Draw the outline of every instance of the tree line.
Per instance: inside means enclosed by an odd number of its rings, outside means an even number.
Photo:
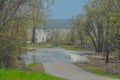
[[[44,12],[48,6],[50,3],[51,5],[52,0],[51,1],[45,0],[48,5],[45,6],[43,10],[41,10],[42,4],[42,0],[0,0],[0,68],[4,67],[5,68],[10,68],[14,67],[14,66],[19,54],[21,53],[21,47],[25,45],[27,36],[27,30],[29,26],[32,26],[36,27],[38,23],[43,23],[43,22],[48,14]]]
[[[109,63],[109,59],[110,53],[115,52],[116,50],[117,54],[117,58],[120,59],[120,0],[88,0],[84,7],[85,12],[82,14],[81,14],[75,18],[73,18],[69,35],[71,35],[71,38],[70,36],[69,41],[73,43],[74,45],[77,41],[78,42],[80,47],[85,47],[87,45],[89,47],[94,47],[94,50],[98,53],[104,52],[106,54],[104,54],[106,58],[106,63]]]

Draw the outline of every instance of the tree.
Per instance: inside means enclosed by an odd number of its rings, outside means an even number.
[[[40,9],[37,7],[40,7],[39,3],[37,4],[32,5],[32,6],[33,8],[32,8],[30,7],[31,5],[31,0],[0,0],[0,68],[4,67],[5,68],[9,68],[14,67],[14,65],[16,61],[17,57],[18,59],[18,54],[21,53],[21,47],[26,40],[25,40],[27,29],[28,26],[32,25],[31,21],[35,22],[36,25],[36,22],[42,21],[44,17],[43,18],[44,13],[40,13],[36,11],[33,11],[33,9],[34,7],[35,8]],[[33,12],[34,15],[33,16],[35,17],[31,17],[31,13]],[[37,1],[32,1],[35,3],[39,0],[35,0]],[[39,18],[36,18],[37,17]]]
[[[99,0],[101,1],[95,0],[91,0],[89,5],[87,6],[86,7],[88,17],[87,26],[86,30],[87,32],[90,36],[93,41],[94,45],[96,49],[96,52],[102,52],[104,50],[106,54],[106,63],[110,62],[109,61],[109,55],[112,49],[113,49],[113,45],[116,45],[111,41],[114,40],[118,39],[114,37],[116,35],[116,31],[118,35],[119,32],[116,30],[120,28],[116,28],[119,27],[119,9],[118,11],[119,7],[119,0]]]
[[[80,45],[83,49],[85,41],[85,34],[84,27],[86,19],[85,15],[80,15],[78,16],[74,19],[72,21],[71,27],[72,25],[71,30],[71,34],[72,32],[74,36],[73,35],[73,39],[76,40],[73,42],[77,42],[78,39],[80,42],[79,47]],[[73,33],[73,32],[74,32],[75,33]]]
[[[24,33],[25,32],[22,32],[23,34],[21,34],[20,30],[22,30],[23,31],[21,27],[20,29],[21,25],[19,24],[21,23],[25,24],[22,22],[18,22],[22,19],[23,20],[25,20],[19,17],[23,17],[18,14],[18,11],[20,11],[21,6],[24,2],[25,1],[5,0],[1,0],[0,3],[0,68],[3,67],[8,68],[13,67],[14,62],[15,64],[15,59],[17,58],[17,54],[19,51],[19,42],[22,38],[22,37]]]
[[[120,0],[88,0],[88,4],[85,5],[85,11],[86,11],[84,15],[85,15],[84,18],[80,17],[77,17],[77,18],[73,20],[72,25],[72,26],[71,30],[75,33],[77,32],[81,40],[81,43],[85,43],[82,41],[86,41],[85,40],[88,35],[90,37],[92,42],[94,46],[95,51],[99,53],[104,52],[105,54],[106,59],[105,62],[108,63],[109,63],[109,59],[110,53],[113,53],[111,52],[117,49],[118,53],[119,53],[120,49],[119,44],[120,44],[119,40],[120,41],[119,37],[120,37],[120,8],[119,10],[120,6]],[[76,34],[73,35],[76,37]],[[74,41],[74,42],[78,40],[78,39]],[[118,56],[120,57],[120,53]],[[87,32],[87,36],[86,34]]]

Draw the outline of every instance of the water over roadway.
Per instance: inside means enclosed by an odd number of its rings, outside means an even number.
[[[37,49],[33,51],[28,51],[24,56],[24,58],[26,65],[33,63],[42,63],[45,69],[46,73],[56,76],[64,78],[70,80],[120,80],[118,79],[114,79],[98,76],[85,71],[81,69],[73,64],[71,63],[74,62],[85,62],[90,61],[84,56],[80,56],[80,55],[85,53],[81,51],[68,51],[64,49],[56,48],[52,48],[46,49],[48,48],[44,48],[42,49]]]

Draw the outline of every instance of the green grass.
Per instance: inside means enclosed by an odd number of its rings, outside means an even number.
[[[113,75],[109,74],[102,70],[98,68],[93,67],[90,71],[91,72],[97,75],[106,76],[107,77],[116,78],[120,79],[120,74],[118,75]]]
[[[29,63],[28,68],[32,68],[36,66],[36,64],[30,64]]]
[[[44,73],[36,72],[31,72],[19,70],[6,70],[2,69],[1,71],[0,69],[0,80],[63,80],[65,79],[58,78]]]
[[[120,79],[120,74],[118,75],[114,75],[108,74],[104,71],[98,69],[95,69],[91,70],[91,72],[97,75],[104,76],[112,78],[115,78]]]
[[[85,49],[81,48],[71,45],[61,45],[58,47],[64,48],[68,50],[79,50],[86,51],[90,51],[90,49]]]
[[[100,76],[104,76],[107,77],[120,79],[120,74],[116,75],[112,75],[107,73],[103,70],[98,67],[96,67],[88,63],[84,64],[81,66],[81,67],[87,71]]]
[[[91,51],[91,49],[86,49],[77,47],[73,45],[68,45],[56,43],[43,43],[45,44],[41,44],[40,46],[49,48],[54,47],[63,48],[67,50],[80,50],[87,51]]]
[[[39,44],[35,44],[37,45],[32,44],[28,44],[27,47],[23,47],[23,48],[28,50],[32,50],[36,48],[63,48],[67,50],[78,50],[87,51],[91,51],[93,50],[88,48],[86,49],[77,47],[73,45],[68,45],[56,43],[41,43]]]

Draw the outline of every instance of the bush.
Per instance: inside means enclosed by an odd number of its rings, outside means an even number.
[[[17,50],[15,38],[14,40],[11,36],[7,35],[1,35],[0,38],[0,68],[4,68],[2,67],[7,68],[12,68],[15,62],[15,60],[17,56]]]

